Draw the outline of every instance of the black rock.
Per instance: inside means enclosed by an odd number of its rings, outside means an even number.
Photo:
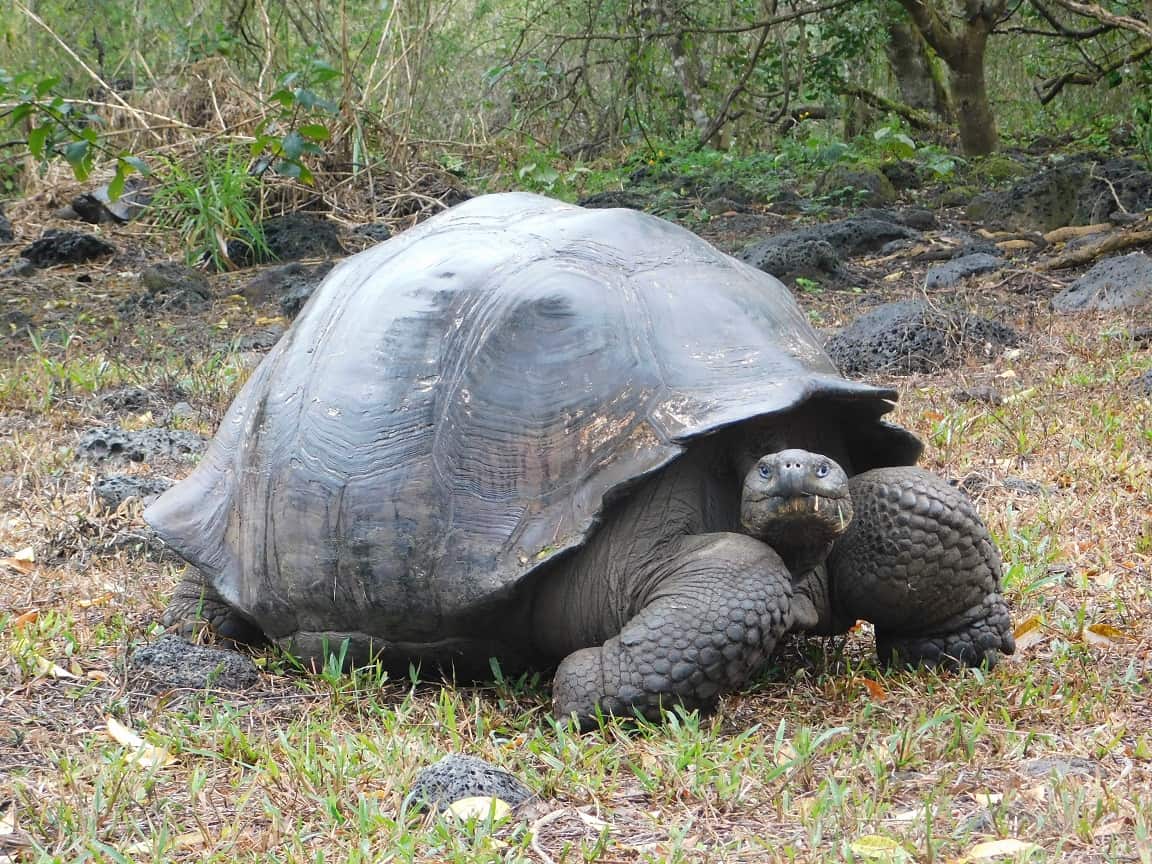
[[[811,279],[822,282],[829,279],[835,282],[851,282],[852,277],[829,242],[813,238],[792,236],[790,232],[762,242],[743,251],[737,257],[749,264],[786,282],[799,278]]]
[[[173,485],[173,481],[162,477],[123,475],[110,475],[97,479],[94,489],[98,501],[107,509],[114,510],[121,506],[125,501],[135,499],[148,504]]]
[[[206,446],[205,439],[192,431],[156,428],[128,431],[113,427],[89,429],[82,434],[76,446],[77,458],[98,463],[108,461],[151,462],[158,459],[185,461],[204,450]]]
[[[151,200],[151,193],[143,179],[134,177],[126,181],[121,195],[114,201],[110,197],[108,184],[73,198],[70,204],[72,210],[81,220],[95,224],[104,223],[118,224],[127,222],[139,215]]]
[[[419,811],[430,807],[440,813],[452,803],[463,798],[481,796],[497,798],[515,807],[533,797],[533,791],[508,771],[476,757],[452,754],[423,769],[417,774],[407,798]]]
[[[826,349],[833,360],[845,375],[859,375],[879,372],[902,373],[927,372],[956,365],[969,356],[988,349],[999,349],[1017,344],[1021,338],[1012,328],[989,319],[963,312],[938,309],[918,301],[901,301],[883,305],[863,315],[827,342]]]
[[[11,265],[0,272],[0,277],[15,278],[28,277],[37,271],[37,267],[29,260],[19,256]]]
[[[137,298],[141,306],[173,310],[200,309],[207,305],[211,297],[211,291],[206,275],[201,271],[174,261],[164,261],[150,265],[141,272],[141,282],[148,292],[145,296]]]
[[[645,211],[652,202],[652,196],[646,193],[630,190],[610,190],[592,194],[581,199],[577,202],[580,206],[592,209],[622,208]]]
[[[239,239],[230,240],[227,247],[229,257],[239,268],[272,261],[291,261],[310,258],[342,257],[346,253],[334,223],[321,215],[309,213],[292,213],[265,220],[262,227],[269,257],[263,257],[251,244]]]
[[[252,303],[260,303],[275,299],[282,313],[290,320],[297,314],[334,265],[330,260],[310,266],[295,262],[267,268],[255,276],[244,288],[242,293]]]
[[[95,236],[78,232],[48,229],[41,238],[22,250],[21,255],[33,264],[40,267],[62,264],[77,264],[115,253],[116,247]]]
[[[100,402],[107,407],[115,410],[134,411],[143,411],[152,406],[156,400],[153,394],[145,388],[133,386],[125,386],[103,392],[99,397]]]
[[[391,238],[391,231],[385,223],[381,222],[374,222],[358,226],[353,230],[353,234],[364,237],[375,242],[383,242]]]
[[[175,635],[166,634],[154,642],[140,647],[133,652],[128,664],[128,672],[133,684],[143,684],[147,690],[174,689],[248,691],[260,682],[260,672],[250,658],[234,651],[193,644]]]
[[[925,278],[925,288],[930,289],[941,289],[950,287],[971,276],[995,271],[1001,269],[1005,263],[1002,258],[984,253],[974,253],[955,258],[945,263],[932,266],[928,271]]]
[[[1152,369],[1144,372],[1132,385],[1138,396],[1148,397],[1152,396]]]
[[[1152,301],[1152,259],[1143,252],[1134,252],[1127,255],[1102,260],[1054,297],[1051,302],[1053,308],[1060,312],[1097,311],[1112,311],[1145,307]]]

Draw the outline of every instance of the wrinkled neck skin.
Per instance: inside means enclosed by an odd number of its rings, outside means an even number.
[[[791,448],[800,448],[827,456],[851,474],[851,469],[842,440],[843,419],[827,411],[811,410],[790,415],[785,422],[771,419],[743,426],[729,434],[730,441],[724,446],[731,458],[730,472],[737,478],[744,478],[764,455]],[[792,575],[793,599],[793,630],[823,634],[838,632],[841,628],[832,618],[831,587],[828,580],[826,562],[832,543],[826,536],[796,532],[786,535],[790,540],[758,538],[764,540],[779,554]],[[743,533],[752,533],[741,527]]]

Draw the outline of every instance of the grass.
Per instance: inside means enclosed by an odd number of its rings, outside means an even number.
[[[303,674],[271,656],[261,689],[243,694],[147,692],[122,667],[132,648],[149,639],[179,567],[134,540],[142,527],[137,507],[106,514],[93,506],[90,488],[99,469],[74,460],[71,448],[80,429],[103,422],[144,423],[148,412],[115,411],[99,399],[110,387],[140,385],[164,401],[189,400],[209,433],[249,367],[231,348],[232,337],[268,313],[224,299],[199,317],[170,317],[145,326],[111,325],[108,309],[133,287],[108,281],[98,296],[53,307],[43,329],[70,335],[5,346],[0,376],[0,753],[0,857],[20,862],[402,862],[674,862],[961,861],[993,840],[1027,843],[999,860],[1152,863],[1152,581],[1148,576],[1152,535],[1152,406],[1128,389],[1152,358],[1125,335],[1136,322],[1120,317],[1055,318],[1035,296],[998,296],[1032,335],[1022,351],[941,374],[896,380],[903,394],[896,418],[930,443],[925,464],[954,479],[982,475],[977,501],[1005,556],[1005,584],[1018,624],[1030,623],[1020,652],[994,670],[945,675],[877,669],[866,626],[842,639],[789,644],[749,691],[726,698],[715,716],[673,713],[663,725],[608,724],[584,736],[550,720],[547,687],[513,680],[476,688],[432,686],[375,674]],[[513,819],[458,821],[405,811],[404,794],[416,772],[449,751],[482,756],[515,772],[541,796]],[[144,766],[106,732],[112,716],[175,758],[164,766]],[[848,315],[842,294],[804,296],[810,311],[831,322]],[[955,400],[954,390],[993,385],[1005,399],[1001,406]]]

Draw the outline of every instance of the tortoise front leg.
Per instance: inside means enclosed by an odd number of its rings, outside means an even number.
[[[188,639],[194,637],[206,627],[223,639],[247,645],[258,646],[267,641],[263,632],[255,623],[228,604],[204,578],[197,568],[189,566],[182,579],[174,589],[171,600],[162,617],[163,625]]]
[[[580,649],[565,657],[555,676],[552,695],[555,714],[561,719],[574,715],[584,729],[595,723],[597,713],[629,716],[636,712],[655,720],[663,709],[679,703],[687,708],[711,709],[720,694],[741,687],[762,664],[790,623],[791,586],[788,572],[778,555],[764,543],[740,534],[716,533],[684,537],[659,569],[659,575],[641,610],[625,624],[620,633],[597,647]]]
[[[838,620],[866,619],[875,625],[878,657],[888,663],[943,665],[949,667],[995,664],[1000,653],[1013,654],[1014,646],[1009,610],[1001,593],[1001,564],[999,554],[966,494],[931,473],[912,467],[874,469],[850,479],[855,516],[844,536],[835,542],[828,567],[833,609]]]

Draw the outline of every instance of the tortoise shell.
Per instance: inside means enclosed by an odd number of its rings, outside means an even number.
[[[679,457],[694,439],[751,419],[787,411],[813,398],[840,400],[870,448],[855,469],[914,462],[920,447],[908,433],[881,422],[896,392],[842,379],[792,296],[779,281],[722,253],[685,229],[632,210],[588,210],[522,192],[476,197],[336,266],[237,396],[209,450],[192,474],[153,503],[144,516],[166,542],[200,570],[225,599],[276,638],[301,630],[375,633],[406,640],[433,638],[453,619],[496,604],[529,573],[584,542],[615,495]]]

